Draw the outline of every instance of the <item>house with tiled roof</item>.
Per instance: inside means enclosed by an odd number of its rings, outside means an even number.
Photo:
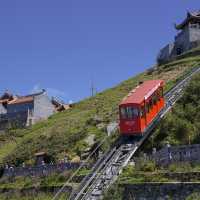
[[[178,32],[173,43],[168,44],[163,48],[161,49],[157,58],[158,63],[160,64],[169,61],[177,56],[182,54],[187,51],[200,45],[200,11],[196,11],[192,12],[187,12],[187,16],[186,17],[181,23],[177,24],[175,24],[175,28]]]
[[[57,109],[58,107],[63,109],[64,111],[64,107],[62,107],[61,103],[55,101],[55,98],[52,102],[52,99],[48,97],[48,96],[45,90],[42,90],[41,92],[25,96],[16,96],[9,94],[11,93],[5,92],[0,98],[0,129],[3,129],[9,126],[13,127],[21,127],[30,126],[34,124],[39,121],[46,119],[54,113],[58,111]],[[56,102],[56,107],[55,105]]]

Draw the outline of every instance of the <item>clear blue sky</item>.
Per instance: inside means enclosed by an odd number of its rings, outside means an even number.
[[[200,2],[196,0],[173,0],[168,1],[158,0],[122,0],[30,0],[8,0],[0,2],[0,93],[7,89],[19,94],[25,94],[39,88],[47,88],[51,94],[63,97],[66,101],[71,100],[76,101],[90,95],[90,83],[92,78],[99,92],[113,86],[122,81],[134,75],[155,63],[155,59],[159,49],[167,43],[173,40],[176,31],[174,30],[173,23],[181,21],[185,16],[187,10],[193,10],[200,9]]]

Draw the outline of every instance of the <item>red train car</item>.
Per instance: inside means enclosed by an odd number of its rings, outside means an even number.
[[[164,81],[162,80],[148,80],[150,81],[146,81],[139,85],[128,94],[123,100],[119,106],[120,120],[120,133],[123,135],[143,135],[144,132],[147,127],[162,109],[165,105],[165,103],[163,95],[163,91]]]

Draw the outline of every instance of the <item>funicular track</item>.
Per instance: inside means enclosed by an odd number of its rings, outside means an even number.
[[[93,167],[89,175],[85,177],[82,181],[80,185],[71,195],[69,199],[72,200],[97,200],[102,199],[104,193],[116,180],[122,171],[123,169],[134,155],[140,148],[146,139],[149,137],[153,130],[160,121],[182,95],[185,87],[189,82],[194,74],[200,72],[200,67],[196,67],[173,87],[173,88],[164,95],[165,97],[166,104],[164,108],[152,122],[148,127],[145,132],[142,138],[138,140],[134,139],[131,140],[127,138],[120,138],[116,143],[114,147],[112,148],[99,159]]]

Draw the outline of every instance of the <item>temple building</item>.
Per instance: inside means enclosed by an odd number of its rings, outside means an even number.
[[[179,55],[180,55],[185,52],[200,45],[200,11],[196,11],[198,12],[188,12],[186,18],[183,22],[179,24],[175,24],[175,27],[178,32],[179,33],[175,36],[175,40],[174,42],[167,45],[162,49],[161,49],[157,58],[158,65],[159,64],[164,63],[169,61]]]

